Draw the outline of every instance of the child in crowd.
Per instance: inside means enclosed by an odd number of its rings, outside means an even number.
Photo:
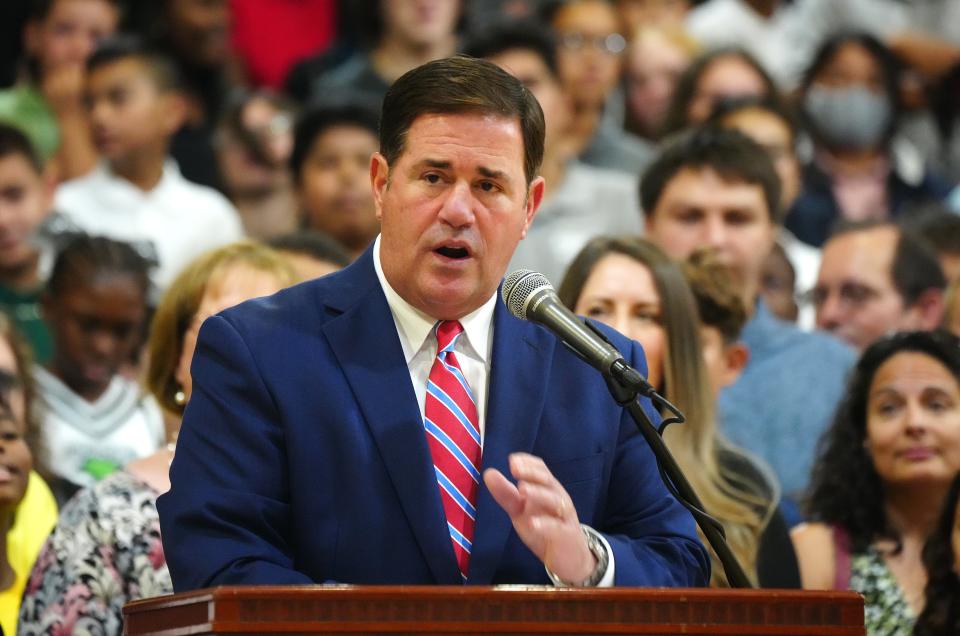
[[[185,116],[184,102],[178,91],[177,72],[168,60],[145,49],[134,39],[119,39],[106,42],[88,60],[87,96],[94,140],[105,160],[88,176],[62,184],[55,196],[55,208],[85,231],[136,244],[141,254],[152,254],[158,264],[152,279],[160,289],[165,288],[185,264],[203,252],[243,237],[240,220],[233,206],[218,192],[186,181],[167,154],[171,137],[181,125]]]
[[[87,116],[83,106],[84,64],[101,39],[113,33],[117,26],[119,14],[116,0],[33,0],[23,36],[27,57],[22,80],[13,88],[0,92],[0,121],[9,122],[26,132],[44,162],[52,159],[59,178],[71,178],[84,174],[94,167],[97,155],[90,138]]]
[[[329,235],[340,243],[355,257],[362,253],[378,234],[379,230],[369,178],[370,157],[378,148],[378,114],[358,101],[350,104],[318,107],[304,112],[296,123],[294,134],[294,146],[290,163],[302,215],[302,226],[307,229],[319,231]]]
[[[133,459],[150,454],[162,444],[164,435],[162,417],[156,404],[144,396],[138,386],[118,373],[119,369],[132,358],[142,340],[149,286],[148,263],[129,245],[100,237],[78,236],[68,243],[57,257],[42,303],[43,313],[53,333],[55,347],[53,356],[47,366],[36,370],[38,405],[43,408],[43,438],[49,454],[49,472],[60,480],[54,488],[62,501],[78,487],[91,485]]]
[[[28,340],[36,360],[42,363],[49,359],[52,349],[52,343],[48,329],[41,318],[39,306],[44,270],[43,255],[36,241],[37,230],[49,214],[52,200],[52,186],[45,177],[41,164],[28,139],[19,129],[0,123],[0,310],[8,315]]]

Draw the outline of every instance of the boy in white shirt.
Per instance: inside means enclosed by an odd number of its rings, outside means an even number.
[[[228,200],[215,190],[188,182],[168,155],[170,139],[186,119],[186,105],[179,91],[176,69],[167,59],[142,47],[135,39],[124,38],[105,41],[89,59],[86,95],[94,143],[104,159],[89,175],[62,184],[55,195],[55,208],[86,232],[133,243],[143,255],[157,261],[152,280],[162,292],[184,265],[208,250],[242,238],[242,229],[238,214]]]

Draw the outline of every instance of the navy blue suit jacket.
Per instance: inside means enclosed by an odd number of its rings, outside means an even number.
[[[419,410],[394,323],[368,250],[356,263],[342,271],[239,306],[207,320],[201,330],[192,369],[193,387],[171,472],[172,489],[158,500],[165,553],[176,591],[226,584],[301,584],[330,581],[364,584],[461,584]],[[628,416],[611,398],[599,374],[568,351],[546,329],[514,318],[497,303],[482,462],[508,475],[507,458],[511,452],[525,451],[541,457],[571,495],[580,520],[605,534],[614,552],[616,585],[697,586],[707,583],[710,563],[689,514],[664,490],[651,453]],[[518,538],[508,518],[481,482],[469,579],[470,584],[549,583],[543,566]],[[614,334],[614,342],[637,367],[645,371],[641,347]]]

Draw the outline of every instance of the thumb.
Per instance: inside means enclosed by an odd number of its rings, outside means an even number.
[[[511,482],[499,471],[493,468],[488,468],[483,474],[484,483],[490,492],[495,501],[503,508],[511,519],[520,513],[523,507],[523,499],[515,485]]]

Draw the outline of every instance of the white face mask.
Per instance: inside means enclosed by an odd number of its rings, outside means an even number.
[[[815,85],[810,87],[805,97],[803,105],[815,128],[815,132],[829,145],[845,149],[858,150],[868,149],[879,144],[888,128],[892,115],[892,107],[889,99],[884,95],[879,95],[862,86],[853,86],[842,88],[831,88]]]

